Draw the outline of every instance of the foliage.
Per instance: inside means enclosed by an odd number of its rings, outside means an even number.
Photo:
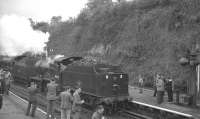
[[[199,0],[141,0],[129,2],[123,2],[118,4],[114,4],[108,0],[103,0],[104,2],[96,0],[90,0],[88,7],[83,10],[74,22],[67,21],[59,22],[55,25],[49,27],[50,34],[50,38],[48,43],[48,47],[54,49],[54,53],[63,54],[67,56],[72,55],[85,55],[95,48],[100,50],[97,46],[104,45],[105,51],[100,57],[112,64],[119,64],[127,73],[128,71],[131,80],[135,79],[138,74],[142,74],[146,77],[154,77],[155,73],[160,72],[167,76],[172,76],[175,80],[179,81],[188,79],[190,70],[190,67],[182,67],[178,62],[181,57],[187,55],[194,43],[199,42],[200,18],[200,4]]]

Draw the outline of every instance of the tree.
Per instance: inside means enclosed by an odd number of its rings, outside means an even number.
[[[61,22],[62,18],[61,16],[53,16],[51,19],[51,23],[49,24],[54,25]]]
[[[49,24],[46,22],[39,22],[37,23],[33,26],[34,31],[35,30],[39,30],[45,33],[49,31]]]
[[[41,31],[45,33],[49,31],[49,24],[46,22],[36,22],[32,20],[34,19],[30,18],[29,17],[30,24],[31,22],[31,28],[32,26],[33,30],[37,30]]]
[[[112,3],[112,0],[89,0],[88,5],[87,3],[88,8],[92,10],[98,8],[98,7],[103,5]]]
[[[98,11],[103,11],[107,8],[105,7],[110,7],[112,4],[112,0],[89,0],[88,4],[87,5],[88,9],[94,14]]]

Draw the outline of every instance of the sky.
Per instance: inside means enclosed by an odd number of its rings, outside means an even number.
[[[27,18],[32,18],[33,20],[38,22],[43,21],[48,22],[51,20],[52,16],[61,16],[62,20],[66,20],[70,17],[76,17],[84,7],[86,7],[87,0],[0,0],[0,55],[16,56],[19,55],[23,54],[25,52],[41,53],[44,52],[44,48],[46,45],[47,40],[48,42],[49,34],[47,33],[43,33],[40,31],[34,31],[31,26],[30,22]]]
[[[10,15],[14,14],[20,16],[24,16],[29,18],[33,18],[34,20],[41,21],[45,21],[50,20],[52,16],[61,16],[65,19],[70,18],[68,17],[73,17],[77,16],[80,12],[85,6],[88,0],[0,0],[0,16],[6,15]]]
[[[30,21],[27,19],[32,17],[33,21],[41,22],[42,21],[49,22],[53,16],[61,16],[62,20],[66,20],[70,17],[75,17],[80,13],[82,9],[86,7],[86,2],[87,4],[88,0],[0,0],[0,55],[16,56],[17,55],[23,54],[25,52],[30,52],[39,53],[44,52],[44,47],[46,46],[46,42],[48,42],[49,34],[47,33],[45,34],[40,31],[34,31],[31,26]],[[117,0],[113,0],[114,3]]]

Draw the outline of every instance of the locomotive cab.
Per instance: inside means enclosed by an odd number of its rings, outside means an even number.
[[[123,100],[124,97],[128,96],[128,75],[122,72],[120,67],[118,66],[113,66],[101,64],[99,64],[95,66],[95,70],[96,72],[98,77],[99,77],[97,82],[96,82],[98,86],[97,93],[103,97],[109,97],[111,99]],[[121,98],[123,99],[120,99]]]

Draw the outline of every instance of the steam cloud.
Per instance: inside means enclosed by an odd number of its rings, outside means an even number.
[[[13,56],[21,55],[22,53],[27,52],[40,53],[44,51],[44,47],[47,45],[45,44],[48,40],[49,34],[45,34],[40,31],[34,31],[31,26],[31,24],[28,19],[28,18],[20,16],[14,15],[5,15],[0,18],[0,55],[4,55]]]

